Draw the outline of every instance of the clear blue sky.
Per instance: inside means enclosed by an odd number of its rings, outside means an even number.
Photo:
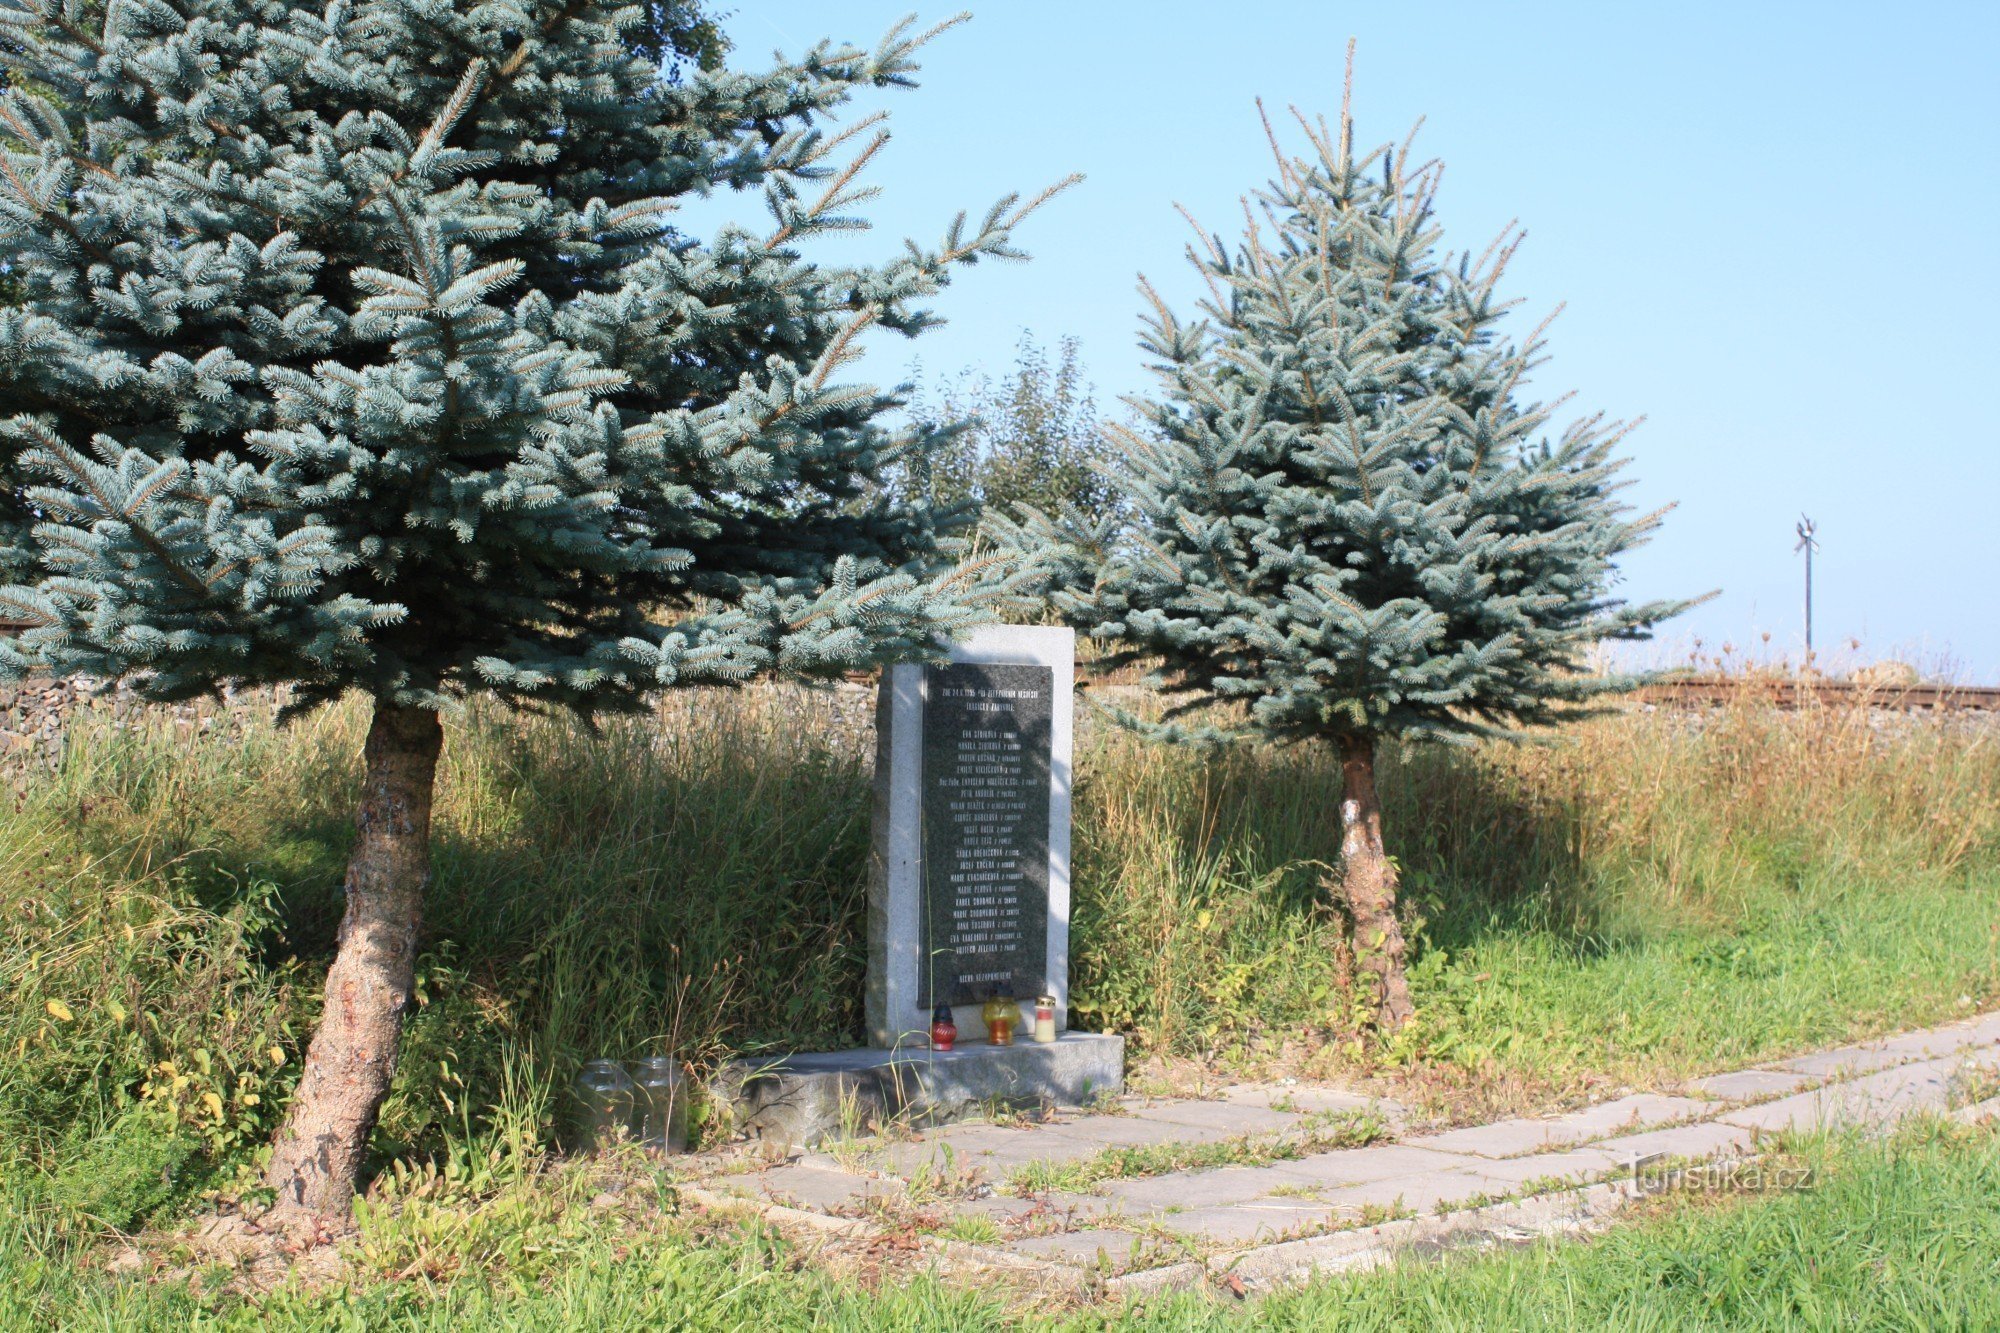
[[[1439,214],[1454,247],[1479,246],[1512,217],[1530,231],[1509,284],[1533,318],[1566,301],[1536,392],[1649,420],[1629,444],[1636,504],[1680,503],[1656,541],[1625,563],[1631,597],[1724,590],[1666,633],[1669,641],[1798,651],[1801,572],[1792,530],[1801,509],[1820,521],[1816,638],[1822,651],[1859,637],[1862,657],[1950,658],[1961,676],[2000,684],[2000,376],[1995,364],[2000,228],[2000,4],[1474,4],[1180,3],[1176,0],[994,0],[928,49],[920,89],[877,97],[895,136],[871,175],[885,189],[861,253],[882,253],[907,234],[934,240],[953,211],[1080,170],[1089,178],[1023,229],[1034,262],[966,272],[939,302],[950,325],[913,343],[876,342],[858,374],[891,383],[919,356],[927,372],[1005,368],[1024,328],[1046,340],[1075,334],[1102,402],[1148,386],[1134,342],[1141,270],[1184,309],[1196,284],[1180,256],[1188,233],[1173,203],[1226,230],[1242,193],[1264,181],[1269,162],[1252,99],[1336,114],[1346,38],[1359,38],[1355,119],[1364,139],[1399,137],[1422,114],[1421,144],[1447,164]],[[827,36],[871,44],[909,4],[744,0],[726,25],[744,65]]]

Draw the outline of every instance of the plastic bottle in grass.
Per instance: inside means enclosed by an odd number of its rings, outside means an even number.
[[[634,1062],[632,1069],[637,1115],[637,1137],[644,1146],[665,1152],[684,1152],[688,1145],[688,1092],[679,1062],[671,1057],[653,1057]]]
[[[578,1106],[579,1146],[585,1150],[601,1147],[632,1131],[636,1091],[633,1081],[619,1062],[611,1060],[595,1060],[586,1063],[575,1080],[574,1091]]]

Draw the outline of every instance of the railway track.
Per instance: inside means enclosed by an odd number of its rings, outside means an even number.
[[[1934,710],[1968,710],[2000,712],[2000,687],[1928,684],[1886,685],[1850,681],[1789,678],[1738,678],[1695,677],[1644,687],[1633,695],[1640,701],[1676,706],[1719,706],[1743,700],[1766,702],[1781,708],[1832,707],[1863,707],[1907,711]]]

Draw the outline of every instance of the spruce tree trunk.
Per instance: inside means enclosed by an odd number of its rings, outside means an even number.
[[[442,731],[436,712],[377,701],[366,743],[364,783],[356,819],[357,833],[345,880],[346,905],[325,987],[325,1012],[311,1041],[296,1094],[278,1134],[265,1180],[278,1197],[266,1224],[289,1230],[344,1224],[368,1141],[388,1091],[396,1060],[403,1012],[410,1000],[423,891],[430,871],[429,828]]]
[[[1374,775],[1375,743],[1371,736],[1341,736],[1339,742],[1344,784],[1341,812],[1343,826],[1341,891],[1354,922],[1357,964],[1378,982],[1378,1025],[1386,1031],[1399,1027],[1413,1012],[1405,974],[1406,948],[1396,910],[1397,875],[1383,848],[1381,813]]]

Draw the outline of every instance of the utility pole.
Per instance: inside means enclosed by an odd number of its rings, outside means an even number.
[[[1811,670],[1813,663],[1813,589],[1812,576],[1813,556],[1818,547],[1815,522],[1802,513],[1796,529],[1799,539],[1794,552],[1803,551],[1805,560],[1804,626],[1805,630],[1805,669]]]

